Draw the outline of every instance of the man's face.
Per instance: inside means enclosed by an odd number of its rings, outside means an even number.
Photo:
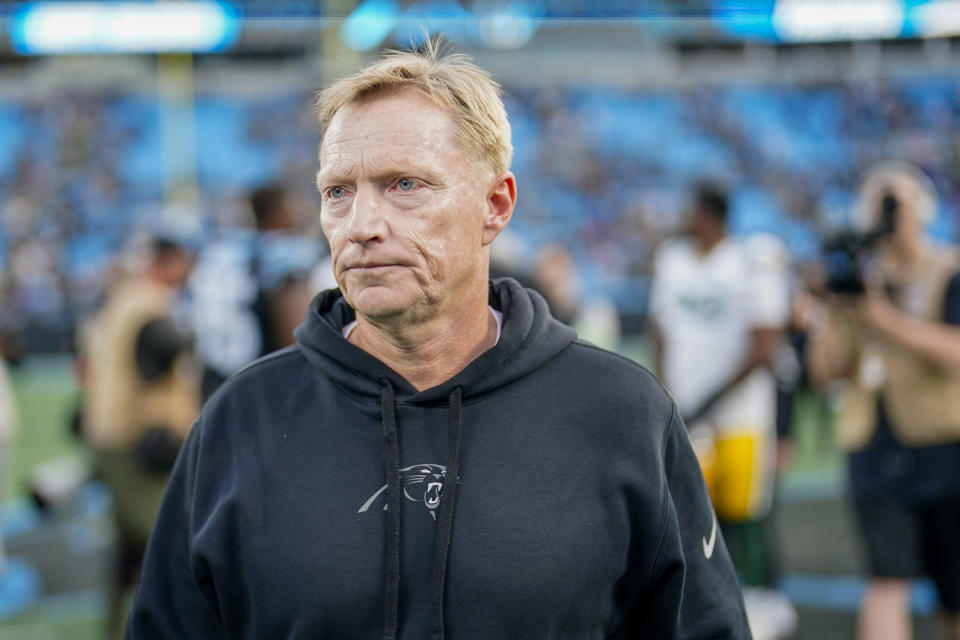
[[[297,220],[290,202],[288,196],[284,196],[275,206],[270,217],[270,228],[274,230],[288,231],[296,229],[297,225]]]
[[[334,275],[347,302],[361,315],[373,319],[385,319],[403,314],[410,318],[425,317],[456,304],[476,290],[478,282],[486,283],[488,234],[485,230],[485,219],[493,173],[467,154],[454,139],[454,120],[443,108],[417,92],[407,91],[348,105],[339,110],[329,124],[320,149],[320,171],[317,178],[322,199],[321,225],[331,247]]]
[[[703,211],[698,205],[694,205],[686,214],[685,225],[685,229],[686,233],[698,241],[702,241],[709,233],[712,221],[709,215]]]
[[[888,182],[871,197],[870,202],[872,221],[875,226],[880,224],[881,218],[882,199],[885,194],[891,194],[897,201],[897,208],[894,233],[886,241],[893,247],[897,247],[911,245],[917,242],[924,234],[924,226],[918,211],[919,201],[919,186],[910,178],[906,176],[898,176]]]
[[[169,252],[158,260],[158,267],[160,271],[162,279],[172,287],[179,288],[184,286],[194,266],[194,258],[187,250],[178,249]]]

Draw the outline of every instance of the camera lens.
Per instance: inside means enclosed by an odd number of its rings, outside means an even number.
[[[879,226],[878,231],[882,234],[889,234],[894,232],[896,228],[896,221],[899,208],[899,203],[895,196],[888,191],[883,197],[881,201],[881,209],[879,219]]]

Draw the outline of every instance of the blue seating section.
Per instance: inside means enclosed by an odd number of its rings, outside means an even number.
[[[816,259],[822,232],[846,224],[861,171],[874,162],[895,156],[914,161],[930,174],[940,191],[940,209],[931,230],[940,238],[957,239],[960,186],[956,144],[960,119],[960,98],[955,78],[929,75],[884,83],[796,85],[733,84],[671,91],[592,88],[541,90],[508,87],[507,105],[512,124],[520,198],[513,226],[532,248],[554,242],[572,248],[587,285],[607,291],[626,312],[643,312],[649,259],[655,242],[679,224],[691,183],[704,177],[731,185],[732,227],[738,234],[765,230],[781,237],[798,260]],[[316,204],[312,183],[319,130],[310,110],[311,91],[294,89],[261,97],[199,94],[192,109],[162,104],[148,94],[62,92],[36,102],[0,101],[0,204],[0,256],[5,266],[20,264],[26,246],[40,269],[59,271],[45,278],[9,268],[0,272],[12,294],[4,307],[29,320],[56,310],[68,316],[95,297],[99,275],[133,231],[156,224],[164,191],[168,141],[193,132],[193,166],[202,193],[199,228],[208,233],[240,205],[245,190],[269,180],[284,180]]]

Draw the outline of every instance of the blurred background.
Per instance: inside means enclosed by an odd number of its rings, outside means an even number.
[[[237,262],[210,247],[242,247],[261,219],[250,194],[265,189],[283,193],[285,245],[278,251],[256,250],[257,291],[293,281],[311,294],[330,284],[313,183],[320,130],[312,108],[316,90],[390,48],[417,45],[429,34],[441,34],[503,84],[513,137],[520,200],[507,237],[498,240],[497,268],[554,292],[555,306],[594,340],[647,364],[652,358],[646,322],[653,255],[659,242],[678,233],[694,182],[707,178],[728,186],[730,230],[736,234],[773,233],[789,252],[794,291],[803,292],[807,273],[816,271],[824,238],[849,224],[863,169],[894,156],[915,164],[932,179],[940,196],[930,233],[943,241],[957,242],[960,204],[960,0],[632,0],[628,1],[534,0],[239,0],[232,2],[4,2],[0,11],[0,321],[16,426],[0,433],[0,517],[7,565],[0,577],[0,639],[103,638],[118,534],[110,515],[111,491],[93,470],[92,455],[78,428],[86,357],[83,332],[123,273],[135,270],[157,237],[187,249],[196,264],[177,311],[185,330],[202,337],[205,304],[226,286],[219,265]],[[800,383],[792,407],[792,455],[780,474],[775,515],[782,564],[778,585],[798,610],[795,639],[851,638],[863,581],[863,561],[844,494],[843,458],[833,443],[831,402]],[[931,637],[936,598],[930,584],[920,580],[912,592],[918,638]]]

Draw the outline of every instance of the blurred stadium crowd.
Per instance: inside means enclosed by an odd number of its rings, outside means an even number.
[[[513,165],[523,188],[514,228],[526,248],[557,244],[570,247],[587,283],[612,297],[623,314],[637,316],[644,312],[652,246],[675,228],[690,183],[706,175],[732,184],[730,225],[735,233],[767,231],[783,238],[796,261],[817,259],[821,234],[845,225],[862,169],[896,151],[931,175],[940,193],[940,212],[930,231],[940,238],[955,238],[957,221],[947,213],[960,206],[960,150],[955,142],[960,122],[960,83],[948,75],[889,81],[838,82],[813,86],[728,85],[673,91],[506,88],[517,153]],[[174,227],[197,246],[223,230],[249,225],[246,191],[270,180],[281,180],[301,203],[304,222],[314,222],[316,202],[311,177],[319,130],[310,109],[312,87],[292,87],[285,93],[256,97],[206,93],[198,86],[195,111],[199,216],[183,216],[163,205],[159,101],[151,95],[71,89],[32,99],[3,98],[0,104],[0,140],[7,151],[0,160],[0,283],[5,323],[66,330],[101,298],[110,264],[136,233]]]

